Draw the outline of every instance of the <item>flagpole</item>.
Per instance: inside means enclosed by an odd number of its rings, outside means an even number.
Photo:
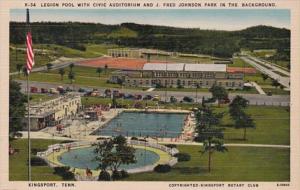
[[[28,110],[27,108],[28,114],[27,112],[28,124],[28,155],[28,181],[31,181],[31,149],[30,132],[30,101],[30,97],[29,80],[29,70],[27,70],[27,102]],[[26,9],[26,21],[27,33],[29,29],[29,9]],[[26,35],[27,37],[27,34]]]

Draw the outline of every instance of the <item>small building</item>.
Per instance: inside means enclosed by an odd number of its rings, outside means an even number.
[[[146,63],[143,68],[144,69],[133,71],[127,71],[125,70],[114,73],[111,77],[111,82],[115,82],[123,79],[123,83],[125,86],[140,87],[169,87],[174,88],[178,87],[189,88],[209,88],[215,84],[216,85],[222,86],[228,89],[242,89],[244,81],[243,80],[244,74],[241,72],[227,72],[227,64],[197,64],[175,63]]]
[[[81,108],[81,97],[78,95],[69,94],[64,96],[63,96],[50,100],[41,103],[33,104],[30,107],[30,126],[32,131],[43,129],[43,128],[51,126],[55,126],[61,122],[61,120],[72,116],[75,116],[76,112],[77,114]],[[23,130],[27,130],[28,117],[29,116],[25,115],[23,127]]]
[[[108,55],[112,57],[117,57],[134,58],[148,58],[147,54],[148,55],[165,55],[169,56],[173,54],[172,52],[160,51],[162,50],[147,49],[129,48],[117,48],[115,49],[108,49]]]

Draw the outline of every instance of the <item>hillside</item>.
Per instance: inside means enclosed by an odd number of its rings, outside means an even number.
[[[231,57],[234,52],[240,51],[241,48],[246,49],[277,49],[278,51],[289,50],[290,44],[290,30],[266,26],[256,26],[237,31],[205,30],[194,28],[180,28],[164,26],[144,25],[132,23],[124,23],[120,25],[108,25],[89,23],[67,22],[63,23],[47,22],[36,22],[31,24],[33,36],[33,40],[35,44],[58,44],[83,51],[87,50],[84,44],[116,44],[122,46],[132,47],[151,48],[159,49],[169,51],[176,51],[186,53],[208,54],[220,57]],[[25,23],[17,22],[10,22],[10,31],[10,43],[15,44],[24,44],[26,27]]]

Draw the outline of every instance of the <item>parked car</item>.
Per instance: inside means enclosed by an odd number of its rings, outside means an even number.
[[[124,99],[134,99],[134,96],[132,94],[128,94],[124,96]]]
[[[30,87],[30,92],[33,93],[37,93],[38,92],[38,88],[36,87]]]
[[[86,90],[82,88],[79,88],[78,92],[82,93],[86,92]]]
[[[153,99],[151,100],[156,101],[160,101],[160,96],[158,95],[154,95]]]
[[[111,90],[110,89],[107,89],[104,91],[105,97],[111,97]]]
[[[153,99],[153,96],[149,95],[145,95],[143,98],[143,100],[149,100]]]
[[[69,86],[68,88],[67,86],[66,91],[69,92],[73,91]]]
[[[135,100],[141,100],[142,99],[142,95],[138,94],[135,94],[134,97]]]
[[[57,91],[61,94],[67,93],[66,92],[62,86],[58,86],[57,89]]]
[[[175,96],[171,96],[170,99],[171,104],[172,103],[176,103],[177,102],[177,98]]]
[[[272,96],[272,92],[271,91],[267,91],[266,95],[268,96]]]
[[[194,99],[190,97],[186,96],[183,98],[183,102],[187,102],[191,103],[194,102]]]
[[[41,93],[48,93],[48,90],[45,88],[41,88]]]
[[[49,93],[54,94],[59,94],[59,90],[58,92],[57,89],[53,88],[50,88],[49,91]]]
[[[230,99],[228,97],[224,98],[222,101],[221,99],[219,103],[222,104],[226,104],[230,103]]]
[[[113,90],[113,96],[117,98],[119,98],[120,93],[119,92],[118,90]]]

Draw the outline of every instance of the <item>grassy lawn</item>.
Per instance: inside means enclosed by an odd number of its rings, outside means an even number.
[[[226,113],[220,125],[225,127],[224,135],[225,133],[225,143],[241,143],[264,144],[275,144],[290,145],[290,114],[287,107],[267,106],[249,106],[246,111],[253,119],[256,125],[256,129],[247,129],[247,141],[242,140],[243,134],[243,129],[237,129],[233,128],[233,122],[228,113],[228,107],[226,106],[218,108],[216,106],[214,110],[217,112],[224,112]]]
[[[244,78],[244,81],[247,82],[249,81],[250,82],[252,81],[257,83],[259,85],[271,85],[272,83],[271,79],[269,78],[265,80],[263,80],[262,75],[259,73],[255,73],[257,74],[246,74]]]
[[[100,57],[107,54],[107,50],[109,49],[118,47],[117,45],[111,44],[112,45],[104,44],[85,44],[86,50],[82,51],[63,46],[54,44],[34,44],[34,49],[36,49],[35,56],[35,67],[38,66],[42,66],[59,58],[59,57],[76,58],[91,58]],[[20,64],[24,65],[25,61],[26,55],[25,49],[22,50],[20,49],[17,52],[17,54],[15,49],[10,49],[9,55],[10,63],[10,72],[18,71],[17,70],[15,65]],[[25,45],[18,45],[17,48],[26,48]],[[14,44],[11,44],[12,47],[16,47]],[[42,53],[39,51],[43,50],[44,52]]]
[[[278,88],[263,86],[262,85],[262,89],[266,92],[270,92],[275,95],[290,95],[290,91],[288,91]]]
[[[27,139],[19,139],[11,142],[11,144],[14,148],[19,149],[20,152],[14,155],[9,156],[9,180],[20,181],[25,181],[28,179],[27,175],[28,171],[27,162],[28,158]],[[63,181],[62,177],[61,177],[52,173],[55,171],[51,167],[45,166],[32,166],[32,180],[37,181],[47,181],[51,180],[56,181]],[[31,139],[32,145],[32,149],[36,148],[39,149],[46,149],[48,145],[60,142],[61,141],[57,141],[38,139],[33,139],[32,141]]]
[[[240,58],[234,58],[233,60],[233,64],[228,64],[228,67],[251,67],[252,69],[253,66],[244,61]]]
[[[131,181],[289,181],[289,159],[290,149],[276,148],[239,147],[228,147],[228,153],[214,153],[212,161],[212,169],[211,173],[207,173],[207,154],[201,154],[202,147],[198,146],[184,145],[179,145],[178,148],[180,152],[184,152],[191,155],[191,160],[187,162],[181,162],[175,165],[171,172],[162,174],[151,172],[135,174],[131,174],[130,177],[125,179]],[[12,181],[23,181],[27,180],[27,139],[19,139],[11,142],[12,147],[13,146],[21,151],[15,155],[9,157],[9,179]],[[54,170],[47,166],[32,166],[32,180],[37,181],[62,181],[61,177],[53,174]],[[32,148],[46,149],[48,145],[60,142],[58,141],[47,140],[41,139],[32,139]]]
[[[203,147],[195,146],[180,145],[178,147],[179,151],[187,153],[191,155],[191,160],[187,162],[181,162],[175,165],[169,173],[157,173],[151,172],[135,174],[131,174],[126,180],[137,181],[208,181],[289,181],[290,177],[289,173],[290,171],[290,149],[270,148],[244,147],[228,147],[228,153],[214,153],[212,159],[212,169],[211,173],[208,173],[207,168],[208,156],[199,152]]]

